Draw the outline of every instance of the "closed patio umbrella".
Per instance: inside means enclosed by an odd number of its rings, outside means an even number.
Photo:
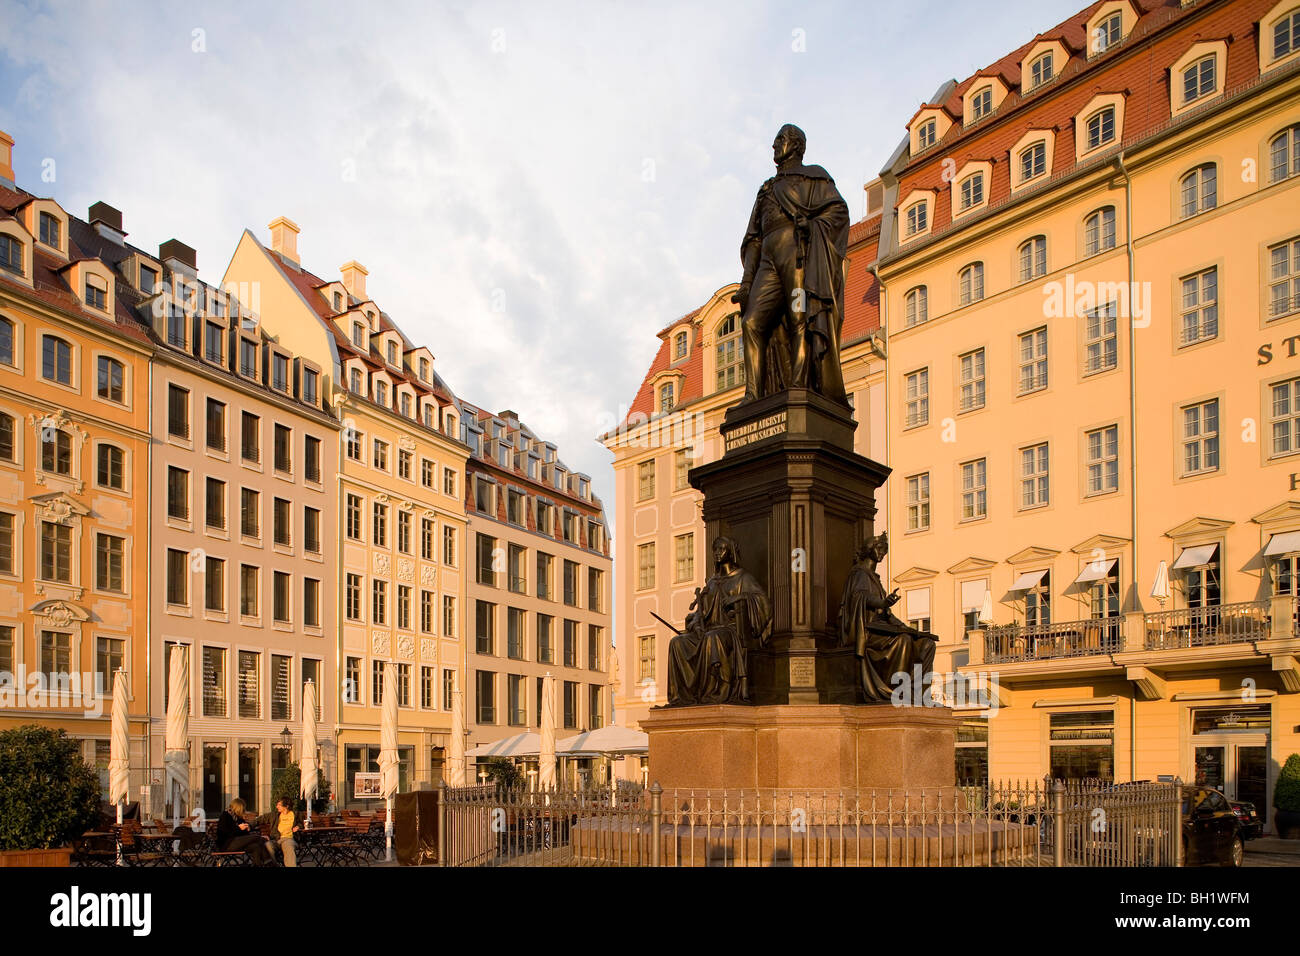
[[[1167,562],[1162,559],[1159,563],[1154,583],[1151,592],[1151,596],[1160,602],[1162,609],[1170,594],[1170,585]]]
[[[457,675],[454,679],[452,699],[452,715],[447,770],[447,783],[449,787],[458,788],[465,786],[465,740],[462,696]]]
[[[553,789],[556,785],[556,747],[555,678],[548,672],[543,679],[540,737],[540,746],[538,784],[542,790]]]
[[[171,648],[169,667],[169,692],[166,719],[164,760],[167,784],[167,795],[172,799],[173,827],[180,825],[180,806],[189,801],[189,756],[188,723],[190,704],[190,680],[188,648],[182,645],[176,645]]]
[[[300,796],[307,801],[307,810],[303,825],[309,830],[311,817],[311,801],[317,794],[318,773],[316,760],[317,738],[317,714],[316,689],[313,681],[309,680],[303,685],[302,720],[302,729],[303,741],[300,762]]]
[[[125,672],[119,667],[114,676],[109,765],[110,800],[116,807],[116,821],[119,827],[123,824],[123,808],[128,798],[129,780],[129,740],[127,680]],[[122,866],[120,832],[117,844],[118,864]]]
[[[394,797],[399,787],[399,769],[397,744],[398,734],[398,711],[396,665],[392,661],[385,663],[381,723],[381,740],[379,762],[381,777],[381,793],[386,802],[385,832],[386,836],[386,859],[392,860],[393,814]]]
[[[992,602],[991,591],[986,588],[978,618],[978,622],[982,625],[989,625],[993,623],[994,618]]]

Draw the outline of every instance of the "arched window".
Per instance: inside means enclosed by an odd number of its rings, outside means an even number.
[[[358,321],[353,323],[352,338],[352,343],[357,349],[366,350],[366,342],[365,325]]]
[[[53,335],[44,335],[42,346],[42,378],[65,385],[71,385],[71,366],[72,346],[67,342]]]
[[[922,123],[917,132],[918,148],[922,150],[926,149],[934,145],[937,137],[937,121],[932,118]]]
[[[910,327],[928,321],[928,291],[926,286],[919,286],[910,290],[905,297],[905,327]]]
[[[1046,258],[1046,248],[1047,242],[1045,236],[1039,235],[1030,238],[1019,247],[1019,275],[1022,282],[1031,280],[1045,275],[1047,271]]]
[[[1115,137],[1115,108],[1108,106],[1094,113],[1086,122],[1086,135],[1087,149],[1092,150],[1113,141]]]
[[[365,391],[363,375],[361,370],[356,368],[349,369],[349,385],[350,389],[354,394],[363,395]]]
[[[1120,12],[1115,12],[1097,25],[1093,32],[1093,43],[1092,50],[1094,55],[1102,53],[1120,41],[1122,30],[1122,16]]]
[[[122,490],[124,486],[124,452],[116,446],[107,444],[98,445],[96,468],[96,482],[99,486],[118,490]]]
[[[1044,174],[1046,170],[1046,144],[1041,141],[1032,144],[1020,153],[1020,182],[1024,182]]]
[[[412,417],[412,396],[407,393],[402,393],[400,397],[400,402],[401,414],[406,417]]]
[[[715,357],[716,367],[716,388],[719,392],[744,382],[743,355],[740,338],[740,325],[738,315],[732,313],[718,326]]]
[[[0,364],[13,366],[16,364],[15,357],[15,325],[13,321],[4,317],[0,317]]]
[[[0,268],[17,275],[23,275],[23,244],[12,236],[0,234]]]
[[[967,305],[980,300],[984,297],[984,267],[982,262],[975,262],[968,265],[961,270],[959,277],[959,283],[960,305]]]
[[[1270,141],[1270,173],[1272,182],[1280,181],[1300,174],[1300,123],[1282,131]]]
[[[1184,69],[1182,76],[1184,104],[1213,93],[1216,86],[1216,57],[1212,54],[1195,61]]]
[[[119,403],[124,401],[124,364],[107,356],[99,356],[97,364],[97,397]]]
[[[0,413],[0,460],[11,462],[16,461],[16,425],[14,417],[4,413]]]
[[[671,411],[674,406],[674,386],[672,382],[667,382],[660,386],[659,392],[660,406],[660,412],[666,412]]]
[[[969,176],[961,182],[959,206],[961,210],[966,210],[982,204],[984,200],[984,177],[982,172],[976,172]]]
[[[978,121],[992,112],[992,86],[987,86],[976,92],[971,99],[971,122]]]
[[[687,351],[687,333],[684,331],[677,333],[674,339],[674,361],[680,360],[686,357]]]
[[[1100,209],[1089,215],[1085,221],[1085,255],[1091,255],[1114,248],[1116,241],[1115,218],[1115,209],[1112,205]]]
[[[906,221],[906,235],[911,236],[924,231],[927,227],[927,203],[923,200],[911,205],[906,211],[905,217]]]
[[[1213,209],[1217,206],[1217,169],[1215,164],[1209,163],[1198,167],[1188,172],[1180,181],[1181,213],[1184,218]]]
[[[382,406],[387,406],[389,401],[388,384],[380,379],[375,382],[375,399],[376,403]]]
[[[72,470],[72,452],[70,436],[61,429],[49,428],[42,428],[42,470],[62,475],[70,475]]]
[[[1030,89],[1036,88],[1052,79],[1054,75],[1054,56],[1050,50],[1037,58],[1032,63],[1030,69]]]

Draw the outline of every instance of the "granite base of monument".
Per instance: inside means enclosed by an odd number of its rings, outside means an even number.
[[[916,790],[955,786],[956,717],[949,708],[876,705],[785,705],[756,706],[728,705],[653,708],[639,723],[649,737],[649,779],[667,790]]]

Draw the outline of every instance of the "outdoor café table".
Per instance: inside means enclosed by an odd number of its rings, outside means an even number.
[[[357,862],[355,850],[348,840],[352,831],[347,826],[326,826],[300,830],[295,835],[295,840],[299,846],[299,853],[305,859],[309,859],[318,866],[338,865]]]
[[[133,835],[138,845],[135,863],[139,865],[165,866],[172,865],[177,862],[177,855],[173,853],[172,842],[176,839],[171,833],[150,833],[138,832]]]

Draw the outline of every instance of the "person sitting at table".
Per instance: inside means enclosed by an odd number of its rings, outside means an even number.
[[[221,815],[217,823],[216,844],[218,852],[245,851],[255,865],[274,865],[275,861],[268,848],[268,841],[257,832],[253,832],[243,816],[247,806],[242,799],[236,797]]]
[[[194,813],[172,829],[172,834],[179,844],[179,851],[190,851],[199,848],[203,843],[205,835],[201,826],[196,828],[196,823],[201,820],[200,814]]]
[[[266,814],[258,820],[259,826],[269,826],[271,835],[270,847],[279,847],[284,867],[296,867],[296,849],[297,845],[294,835],[302,829],[302,816],[297,810],[291,810],[288,798],[281,797],[277,802],[275,810]]]

